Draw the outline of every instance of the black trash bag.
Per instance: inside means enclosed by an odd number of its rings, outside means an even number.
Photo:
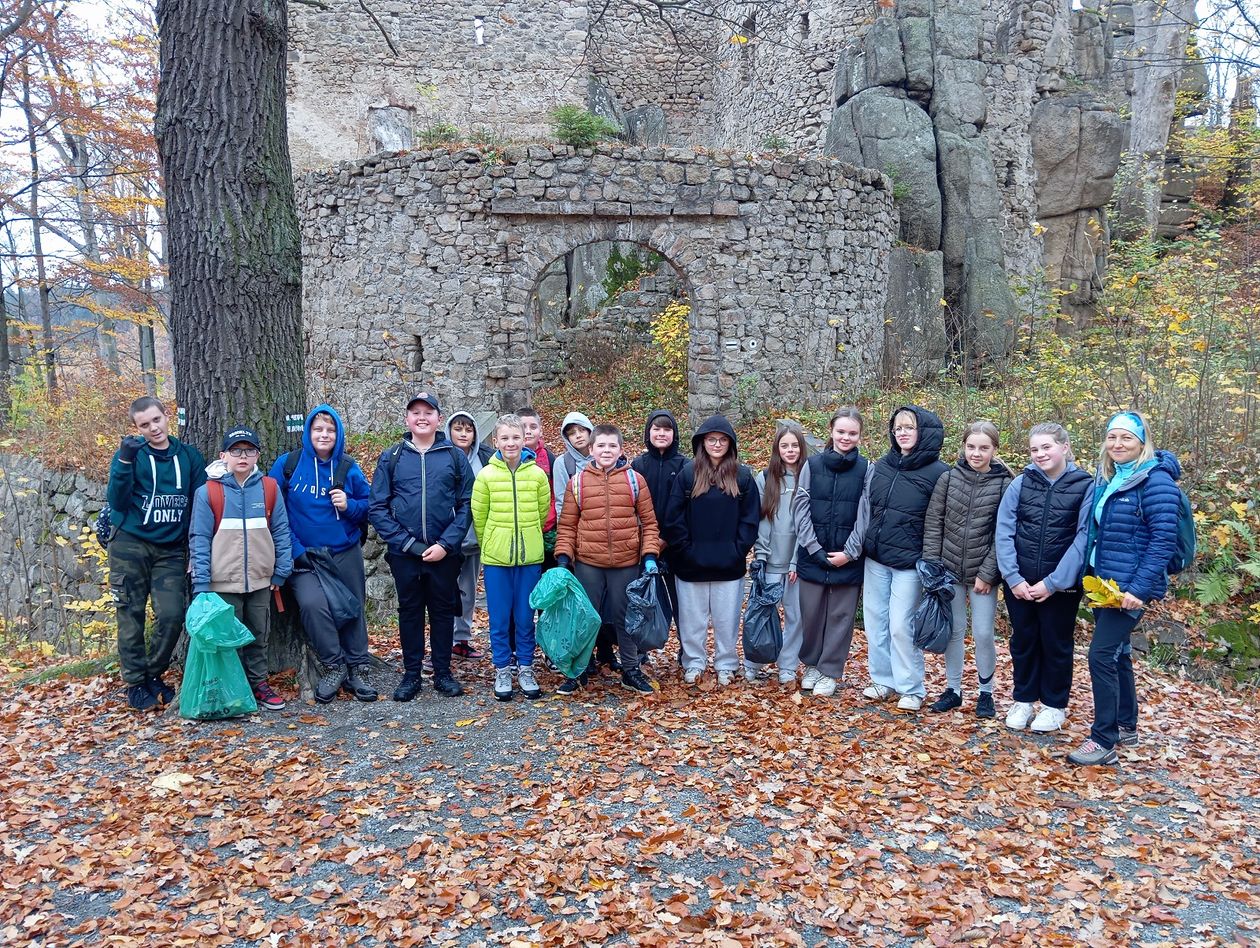
[[[320,547],[306,550],[306,557],[316,575],[326,599],[335,627],[339,630],[358,621],[363,609],[363,604],[357,595],[342,581],[335,568],[329,547]]]
[[[783,643],[781,620],[778,607],[783,597],[784,587],[782,582],[767,583],[764,562],[755,559],[750,570],[752,583],[743,619],[742,645],[745,661],[762,665],[777,661]]]
[[[670,624],[666,597],[662,595],[657,580],[657,574],[646,573],[628,584],[626,588],[627,606],[625,616],[625,628],[627,633],[635,642],[641,652],[663,648],[668,641]]]
[[[944,654],[952,634],[953,621],[951,604],[954,596],[954,588],[960,581],[940,562],[921,559],[916,562],[916,569],[923,588],[923,596],[913,618],[913,644],[924,652]]]

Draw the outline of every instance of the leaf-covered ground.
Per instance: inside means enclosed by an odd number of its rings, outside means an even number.
[[[1260,756],[1253,700],[1140,669],[1142,744],[1113,769],[1073,770],[1061,758],[1088,730],[1088,674],[1080,661],[1068,732],[1045,738],[1010,733],[997,721],[979,722],[969,710],[904,718],[860,699],[865,657],[859,650],[850,665],[851,687],[832,699],[801,698],[772,684],[687,688],[670,656],[652,666],[662,693],[641,700],[608,678],[576,698],[500,704],[491,698],[489,662],[463,665],[469,696],[449,701],[426,690],[414,704],[337,702],[222,723],[183,722],[174,710],[142,717],[121,709],[118,678],[54,681],[1,694],[0,939],[4,944],[652,945],[1255,944],[1260,923]],[[934,666],[928,691],[943,684]]]

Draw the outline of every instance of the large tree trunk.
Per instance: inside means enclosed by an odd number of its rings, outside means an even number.
[[[258,429],[269,458],[289,447],[283,416],[304,409],[304,377],[300,309],[300,242],[288,146],[285,107],[287,11],[286,0],[159,0],[160,76],[155,127],[166,185],[172,332],[177,401],[186,410],[187,426],[182,434],[201,447],[214,448],[226,427],[244,423]]]
[[[285,0],[159,0],[160,74],[155,128],[166,186],[170,313],[177,400],[188,418],[181,435],[204,448],[217,449],[222,432],[235,423],[255,427],[263,439],[264,461],[290,447],[283,416],[304,410],[304,381],[300,294],[300,242],[287,138],[285,103],[287,12]],[[272,669],[297,666],[304,693],[309,693],[309,663],[295,622],[275,623],[270,657]]]

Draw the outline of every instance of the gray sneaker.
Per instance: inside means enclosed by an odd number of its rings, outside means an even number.
[[[1117,763],[1118,757],[1114,748],[1105,748],[1091,739],[1086,741],[1074,751],[1068,755],[1069,762],[1081,766],[1112,765]]]
[[[494,689],[494,694],[497,700],[506,702],[512,700],[513,694],[513,675],[511,665],[507,667],[496,669]]]
[[[532,700],[540,698],[542,694],[535,677],[533,667],[529,665],[519,666],[517,680],[521,691],[526,698]]]
[[[1136,729],[1131,730],[1121,727],[1118,733],[1117,746],[1131,747],[1135,747],[1139,745],[1139,738]]]

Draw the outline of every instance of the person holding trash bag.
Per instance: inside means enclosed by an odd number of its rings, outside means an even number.
[[[898,699],[897,710],[905,714],[920,711],[925,694],[923,653],[913,645],[912,619],[922,591],[915,565],[921,556],[925,515],[936,482],[949,469],[939,458],[945,432],[937,414],[914,405],[897,408],[888,424],[890,448],[873,466],[865,500],[869,507],[869,525],[864,538],[865,565],[862,599],[871,683],[862,694],[875,701]]]
[[[808,449],[803,429],[793,421],[778,426],[768,467],[757,475],[756,481],[761,497],[761,518],[753,556],[766,567],[765,585],[783,585],[782,603],[785,620],[781,636],[781,648],[777,651],[778,679],[781,685],[795,684],[802,638],[797,560],[797,533],[792,508],[801,470],[808,456]],[[745,648],[745,678],[751,682],[767,678],[763,664],[750,660]]]
[[[631,467],[644,477],[659,521],[667,505],[674,480],[687,462],[679,448],[679,433],[677,421],[670,411],[660,409],[650,412],[644,426],[644,451],[631,461]],[[662,535],[662,551],[658,559],[661,572],[657,575],[657,585],[664,587],[665,607],[669,621],[673,622],[677,615],[677,598],[676,577],[671,565],[671,553]]]
[[[269,471],[285,499],[295,566],[288,583],[298,604],[304,631],[323,670],[314,690],[317,703],[330,703],[344,687],[359,701],[375,701],[379,695],[368,679],[369,651],[364,605],[366,599],[365,570],[361,541],[368,517],[370,486],[358,463],[345,453],[345,433],[340,415],[328,404],[319,405],[308,414],[303,431],[301,448],[278,457]]]
[[[999,444],[998,428],[990,421],[979,420],[964,429],[962,451],[953,468],[936,483],[926,514],[922,558],[940,564],[958,579],[952,598],[952,633],[945,651],[947,688],[928,710],[939,714],[962,706],[962,678],[969,600],[979,690],[974,713],[980,718],[994,718],[993,681],[996,664],[996,651],[994,633],[999,575],[994,538],[998,506],[1014,475],[996,455]]]
[[[916,569],[922,592],[920,602],[914,613],[912,623],[914,647],[920,651],[943,654],[948,647],[953,628],[952,604],[957,578],[938,561],[921,559],[916,562]]]
[[[1167,590],[1169,568],[1178,549],[1183,495],[1175,482],[1181,478],[1181,464],[1172,452],[1157,450],[1145,416],[1135,411],[1123,411],[1113,416],[1107,424],[1097,477],[1090,499],[1092,543],[1089,556],[1090,572],[1100,579],[1112,581],[1122,592],[1121,601],[1113,606],[1094,609],[1095,627],[1088,654],[1094,710],[1089,739],[1068,755],[1069,762],[1079,766],[1104,765],[1117,763],[1116,745],[1135,746],[1138,742],[1137,725],[1138,703],[1132,664],[1130,636],[1148,604],[1163,598]]]
[[[800,590],[802,633],[801,660],[806,667],[799,687],[820,697],[831,697],[842,684],[853,637],[854,624],[863,571],[862,552],[869,506],[861,503],[872,468],[859,449],[864,419],[855,407],[842,407],[832,416],[829,426],[829,443],[824,451],[809,458],[800,473],[800,480],[792,504],[798,542],[797,565]]]
[[[739,668],[737,645],[747,557],[755,541],[760,518],[760,497],[752,472],[738,461],[738,442],[734,429],[721,414],[706,418],[692,437],[693,460],[689,461],[674,481],[663,522],[665,536],[678,580],[680,655],[686,683],[697,684],[707,665],[707,635],[710,618],[713,624],[715,641],[714,664],[719,686],[731,685]]]
[[[255,637],[237,617],[233,606],[214,593],[205,592],[198,595],[187,611],[186,624],[189,640],[180,695],[180,714],[189,719],[216,720],[254,713],[258,706],[237,651],[253,642]]]
[[[626,633],[625,622],[627,585],[638,577],[640,562],[647,573],[656,573],[660,542],[655,510],[644,479],[631,469],[622,452],[623,445],[621,431],[613,425],[601,424],[591,430],[591,463],[577,470],[567,483],[557,534],[555,552],[558,565],[572,570],[606,625],[612,626],[616,633],[623,686],[638,693],[651,694],[654,687],[640,669],[640,657],[636,641]],[[582,685],[577,677],[568,677],[556,691],[563,695],[573,694]]]
[[[578,680],[584,684],[589,673],[588,665],[601,625],[601,619],[580,583],[569,569],[555,567],[543,574],[529,594],[528,606],[542,612],[537,621],[535,637],[543,652],[553,663],[566,680]]]

